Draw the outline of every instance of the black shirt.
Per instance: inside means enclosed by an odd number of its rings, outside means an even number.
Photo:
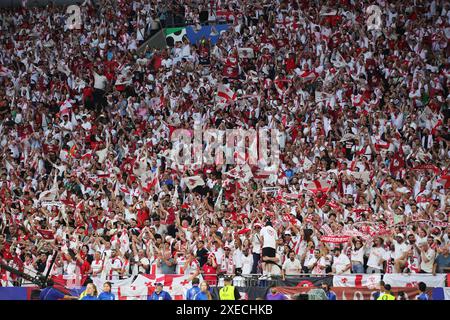
[[[199,250],[197,250],[196,256],[199,262],[201,268],[207,261],[208,255],[209,253],[207,249],[203,248]]]

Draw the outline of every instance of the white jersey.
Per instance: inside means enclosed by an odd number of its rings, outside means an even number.
[[[98,277],[101,275],[101,271],[103,267],[104,263],[101,259],[97,261],[95,260],[92,261],[91,266],[94,278],[96,276]],[[95,273],[96,275],[94,275]]]
[[[262,228],[260,232],[260,236],[263,237],[263,243],[262,247],[265,248],[271,248],[276,249],[276,241],[278,237],[277,238],[277,233],[273,227],[269,226],[266,226]]]

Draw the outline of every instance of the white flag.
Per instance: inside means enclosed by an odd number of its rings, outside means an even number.
[[[393,287],[413,287],[417,286],[419,282],[423,282],[429,287],[435,288],[436,287],[445,287],[446,274],[437,274],[434,276],[431,274],[384,274],[383,280],[386,284],[390,284]]]
[[[199,176],[194,176],[190,177],[187,177],[183,178],[184,183],[187,185],[190,190],[191,190],[198,186],[203,186],[205,183],[203,179]]]

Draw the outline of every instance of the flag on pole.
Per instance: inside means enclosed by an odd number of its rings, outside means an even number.
[[[217,211],[221,209],[221,207],[223,196],[223,186],[220,190],[219,194],[217,198],[214,206],[214,210]]]

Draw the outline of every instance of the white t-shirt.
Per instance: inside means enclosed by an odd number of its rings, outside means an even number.
[[[264,237],[263,248],[271,248],[276,249],[276,246],[277,234],[274,228],[270,226],[266,226],[261,229],[260,234],[261,237]]]
[[[367,266],[370,267],[381,270],[383,269],[383,261],[385,260],[386,256],[386,252],[383,247],[375,248],[377,247],[372,247],[370,251],[369,257],[368,259]]]
[[[400,244],[395,240],[393,241],[395,249],[394,252],[394,259],[399,259],[405,252],[409,251],[410,247],[409,245],[408,245],[404,242]]]
[[[338,257],[334,257],[333,263],[332,267],[335,268],[337,274],[349,274],[351,273],[351,269],[347,269],[345,272],[344,269],[350,264],[350,260],[347,255],[341,253]]]
[[[105,76],[101,75],[98,74],[94,72],[94,87],[95,89],[99,89],[104,90],[106,87],[107,82],[107,78]]]
[[[298,259],[294,259],[294,261],[291,261],[291,259],[286,259],[282,267],[285,272],[286,275],[298,275],[302,273],[301,265],[300,261]]]
[[[248,254],[246,257],[243,253],[242,258],[242,275],[246,275],[251,274],[252,269],[253,265],[253,256],[252,254]]]
[[[95,277],[98,277],[102,274],[98,272],[103,268],[103,260],[100,259],[98,262],[95,260],[92,261],[91,265],[93,273],[97,273]]]
[[[252,237],[252,252],[257,254],[261,254],[261,238],[259,234],[254,234]]]
[[[420,267],[421,269],[422,270],[428,273],[431,273],[432,271],[435,258],[435,252],[433,249],[429,248],[427,252],[425,254],[426,258],[430,261],[427,262],[426,263],[424,259],[421,259]]]
[[[355,262],[359,262],[364,263],[364,247],[359,248],[361,249],[356,249],[356,248],[351,250],[351,261]]]
[[[242,268],[242,263],[243,265],[242,259],[243,255],[241,250],[240,249],[236,249],[233,253],[233,260],[236,268]]]

